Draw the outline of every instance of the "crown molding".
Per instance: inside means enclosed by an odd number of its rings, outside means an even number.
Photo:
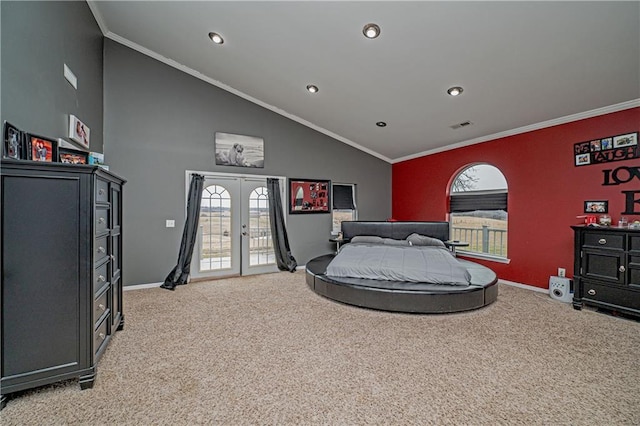
[[[635,99],[629,101],[562,117],[517,128],[480,137],[434,149],[391,160],[392,165],[393,164],[438,153],[502,138],[554,126],[620,111],[633,108],[640,106],[640,99]]]

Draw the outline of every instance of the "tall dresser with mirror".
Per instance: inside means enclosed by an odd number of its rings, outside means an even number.
[[[114,333],[124,327],[122,296],[122,190],[125,180],[97,166],[2,160],[1,168],[2,228],[1,241],[2,272],[1,293],[1,408],[12,393],[77,377],[82,389],[91,388],[96,377],[97,363]]]

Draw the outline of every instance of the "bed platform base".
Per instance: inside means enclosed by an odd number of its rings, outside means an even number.
[[[326,267],[333,258],[334,254],[328,254],[313,259],[306,264],[306,283],[316,293],[327,298],[344,303],[361,307],[394,312],[417,313],[453,313],[481,308],[495,301],[498,295],[497,276],[489,269],[476,263],[460,260],[472,274],[472,285],[467,287],[443,285],[425,284],[350,278],[332,278],[325,275]],[[406,289],[413,286],[414,290]]]

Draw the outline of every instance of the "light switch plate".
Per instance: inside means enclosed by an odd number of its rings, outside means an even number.
[[[166,226],[167,228],[171,228],[175,227],[175,220],[166,220]]]
[[[77,90],[77,78],[66,64],[64,64],[64,76],[67,81]]]

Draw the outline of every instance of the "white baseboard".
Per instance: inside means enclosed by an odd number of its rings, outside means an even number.
[[[546,294],[549,294],[549,290],[538,287],[520,283],[508,281],[507,280],[499,279],[498,282],[504,284],[512,286],[529,290]]]
[[[155,288],[159,287],[164,283],[162,282],[159,282],[155,283],[139,284],[133,285],[123,286],[123,291],[137,290]],[[298,265],[296,270],[306,270],[306,265]]]

